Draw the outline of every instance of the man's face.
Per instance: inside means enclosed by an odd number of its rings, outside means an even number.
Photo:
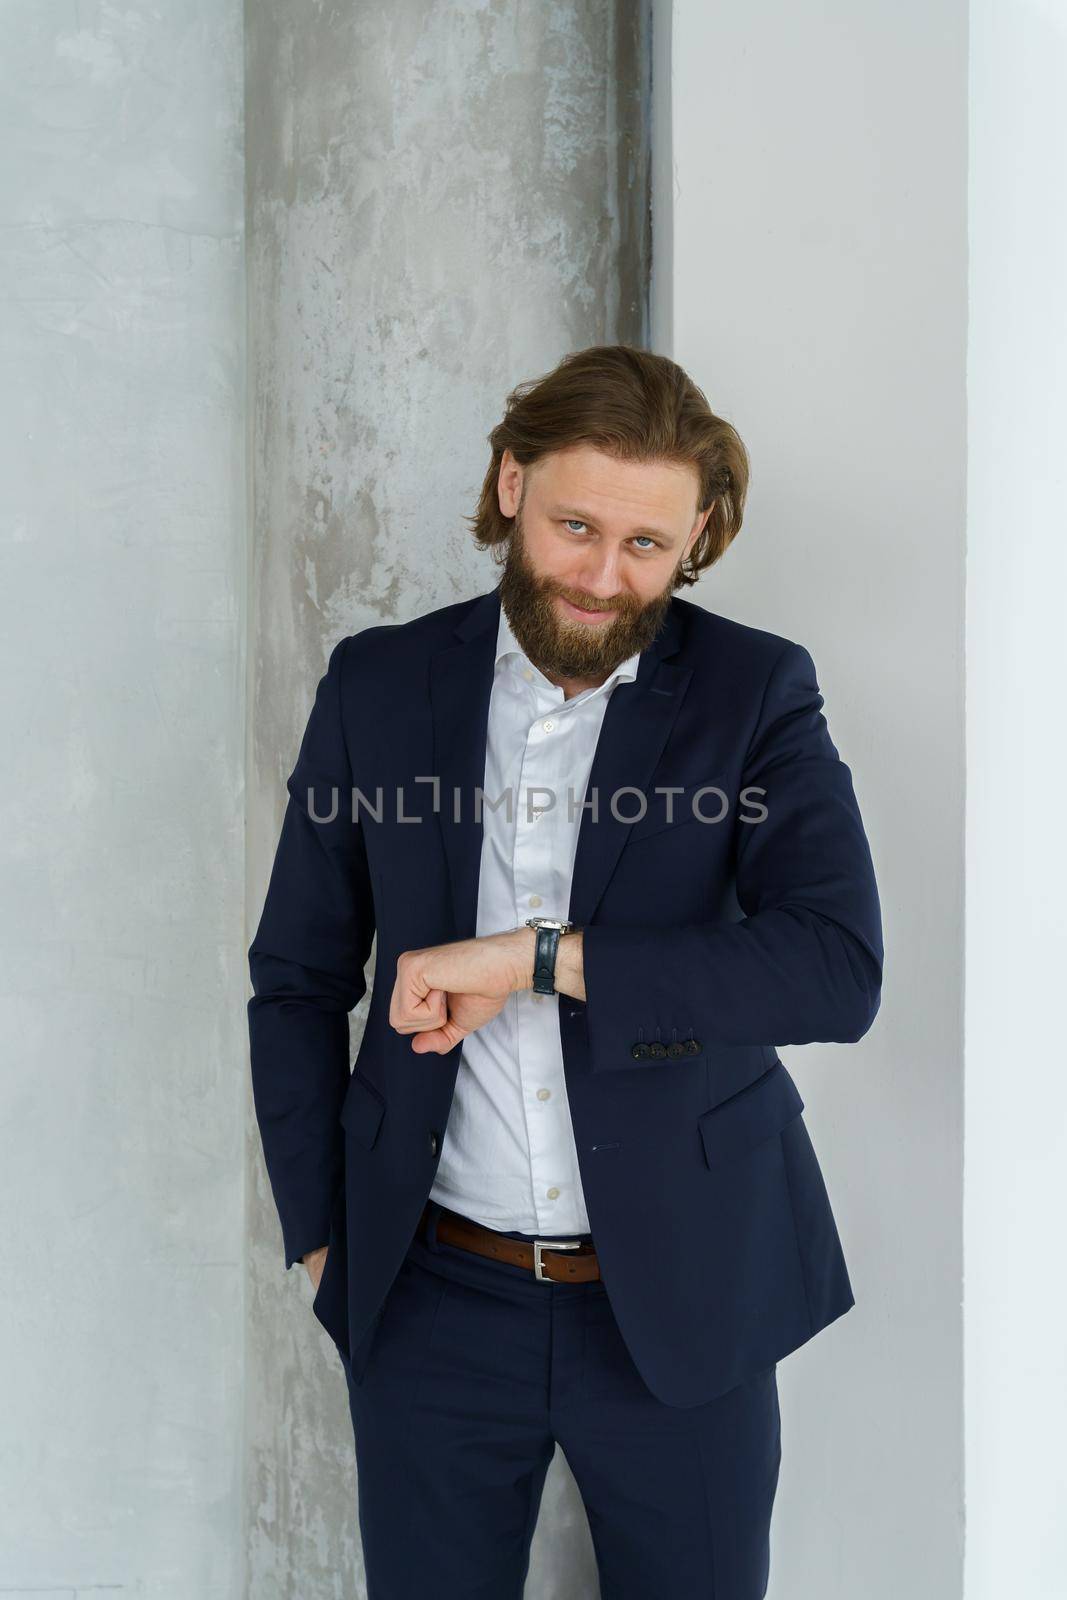
[[[646,648],[656,635],[677,584],[678,569],[711,513],[695,507],[699,485],[696,469],[688,465],[621,462],[585,444],[556,452],[523,469],[506,450],[501,463],[497,494],[503,514],[515,520],[498,589],[512,630],[528,657],[551,679],[602,682],[621,661]]]

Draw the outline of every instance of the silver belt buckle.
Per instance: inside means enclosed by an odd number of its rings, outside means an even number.
[[[570,1250],[580,1248],[582,1240],[568,1241],[547,1241],[538,1239],[533,1242],[534,1258],[534,1274],[537,1279],[543,1281],[555,1281],[547,1276],[543,1270],[542,1261],[542,1251],[546,1249],[555,1250]]]

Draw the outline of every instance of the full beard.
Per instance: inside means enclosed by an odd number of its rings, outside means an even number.
[[[549,677],[566,679],[605,678],[623,661],[647,648],[656,637],[670,604],[674,581],[650,601],[641,602],[626,594],[599,604],[615,613],[610,623],[588,624],[563,617],[555,601],[556,595],[582,606],[589,598],[552,579],[541,578],[529,563],[522,534],[521,505],[508,545],[507,556],[498,585],[500,599],[514,635],[529,659]]]

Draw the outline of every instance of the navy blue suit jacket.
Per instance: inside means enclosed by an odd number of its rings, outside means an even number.
[[[789,1353],[855,1304],[840,1241],[796,1086],[775,1047],[861,1038],[879,1010],[883,952],[878,888],[849,770],[830,738],[811,655],[798,642],[724,618],[676,596],[633,681],[618,683],[609,699],[585,794],[598,793],[600,815],[582,811],[568,917],[583,929],[586,1000],[557,1000],[565,1075],[583,1187],[606,1290],[630,1353],[651,1391],[671,1406],[699,1404]],[[398,954],[475,934],[482,829],[473,798],[482,783],[499,611],[497,589],[402,624],[374,626],[339,641],[322,676],[298,754],[262,916],[248,953],[254,994],[248,1005],[254,1102],[288,1266],[325,1242],[330,1248],[312,1309],[333,1338],[359,1364],[427,1198],[448,1117],[460,1050],[419,1056],[387,1020]],[[365,1028],[351,1077],[348,1014],[367,992],[365,968],[376,935],[375,977]],[[664,788],[680,789],[668,813]]]

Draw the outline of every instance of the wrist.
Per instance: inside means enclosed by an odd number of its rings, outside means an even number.
[[[554,985],[558,993],[585,1000],[584,968],[582,930],[578,928],[561,934],[557,948],[554,975]],[[512,989],[516,991],[533,990],[537,930],[523,925],[514,930],[512,935],[515,945]]]
[[[554,983],[558,993],[582,1000],[586,998],[584,975],[583,929],[577,928],[561,936],[557,952]]]
[[[514,930],[514,962],[511,988],[513,992],[532,989],[534,974],[534,961],[536,941],[536,930],[525,926],[520,926]]]

